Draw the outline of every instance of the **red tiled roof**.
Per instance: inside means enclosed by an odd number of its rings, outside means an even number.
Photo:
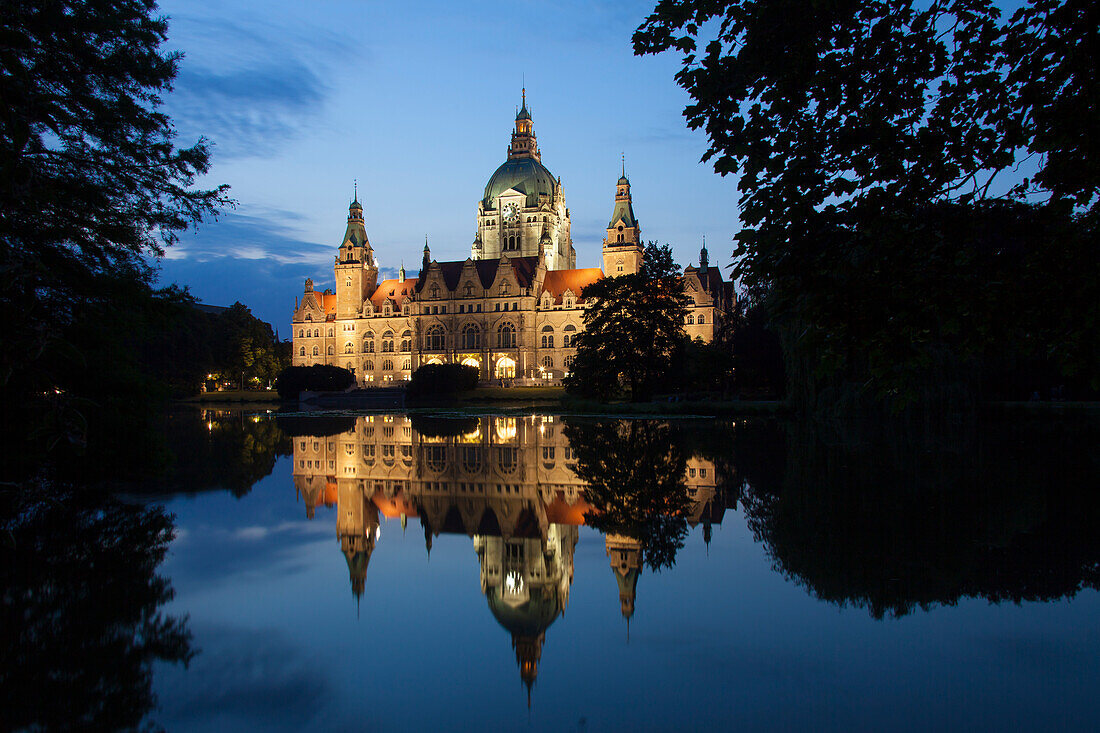
[[[336,311],[336,307],[337,297],[335,293],[323,293],[321,296],[321,302],[320,304],[323,310],[326,315],[333,315]]]
[[[561,303],[565,292],[570,289],[576,297],[580,298],[581,293],[585,287],[603,278],[603,272],[598,268],[583,268],[570,270],[550,270],[546,272],[543,284],[543,291],[551,294],[555,303]]]
[[[415,292],[417,281],[407,278],[404,282],[394,279],[383,280],[369,298],[376,309],[381,309],[386,299],[392,299],[395,303],[397,308],[401,308],[405,300]]]

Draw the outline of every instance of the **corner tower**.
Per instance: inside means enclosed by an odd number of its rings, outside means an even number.
[[[632,201],[629,181],[625,174],[625,160],[623,172],[617,183],[613,212],[607,228],[607,236],[603,243],[603,269],[606,276],[614,276],[637,273],[642,265],[643,250],[640,234],[640,227],[632,209]]]
[[[336,258],[335,269],[335,279],[337,298],[337,318],[351,318],[358,315],[365,300],[372,295],[377,286],[378,269],[365,229],[362,205],[357,201],[357,188],[353,200],[350,205],[345,234]]]
[[[516,115],[506,160],[489,179],[477,212],[477,231],[471,249],[472,259],[498,259],[502,256],[515,257],[538,256],[547,269],[573,269],[576,258],[570,235],[570,222],[560,178],[556,178],[542,163],[531,114],[526,105],[526,97],[523,89],[522,104]]]

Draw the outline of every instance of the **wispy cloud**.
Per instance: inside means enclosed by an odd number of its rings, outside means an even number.
[[[202,135],[211,140],[218,159],[268,155],[282,143],[297,134],[322,103],[326,89],[321,80],[300,61],[291,58],[272,60],[265,66],[235,70],[219,71],[184,67],[177,80],[176,89],[167,108],[175,121],[183,143]]]
[[[333,245],[306,241],[294,236],[293,226],[305,220],[300,214],[291,211],[249,207],[249,213],[225,212],[218,221],[202,225],[197,229],[182,236],[178,244],[168,249],[164,258],[171,260],[189,260],[203,262],[225,258],[252,260],[264,260],[279,264],[303,264],[321,266],[329,263],[334,253]]]
[[[202,135],[213,143],[217,160],[270,154],[303,130],[322,112],[329,86],[324,82],[326,64],[347,50],[344,40],[320,29],[292,28],[256,20],[246,26],[215,17],[197,17],[182,12],[171,19],[171,44],[186,51],[172,94],[166,100],[166,110],[175,122],[182,145]]]

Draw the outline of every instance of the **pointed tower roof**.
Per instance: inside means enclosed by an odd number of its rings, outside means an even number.
[[[629,180],[625,177],[625,167],[623,173],[617,183],[616,189],[615,204],[608,228],[614,228],[621,219],[625,227],[634,227],[638,226],[632,207],[632,200]]]
[[[516,116],[516,120],[532,120],[531,116],[526,106],[525,87],[522,90],[522,105]]]

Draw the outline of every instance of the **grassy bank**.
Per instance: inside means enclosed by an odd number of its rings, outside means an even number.
[[[281,399],[275,390],[228,390],[224,391],[207,392],[182,400],[184,402],[198,404],[243,403],[279,403]]]

